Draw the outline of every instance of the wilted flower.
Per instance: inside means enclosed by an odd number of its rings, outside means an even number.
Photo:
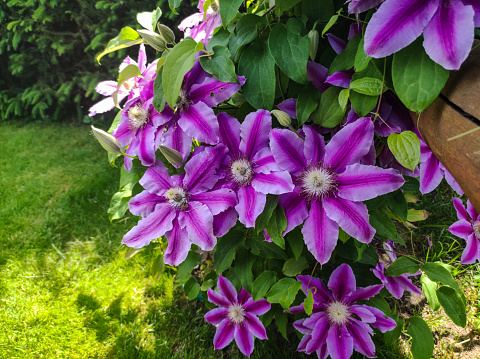
[[[467,211],[459,198],[453,198],[453,201],[459,220],[450,226],[448,229],[451,233],[466,240],[466,247],[462,254],[461,263],[466,264],[471,264],[478,260],[480,263],[480,216],[468,199],[467,204]]]
[[[354,350],[370,358],[375,358],[375,346],[371,338],[374,333],[371,327],[377,328],[382,332],[390,331],[397,325],[393,319],[385,317],[384,313],[378,309],[367,305],[354,304],[361,300],[367,300],[379,293],[384,285],[375,285],[363,288],[356,288],[356,280],[350,265],[342,264],[332,272],[327,286],[322,280],[305,275],[296,277],[302,282],[302,288],[306,294],[312,292],[314,301],[312,314],[307,318],[294,322],[294,327],[304,335],[297,350],[309,354],[316,351],[319,359],[326,359],[329,354],[332,359],[346,359],[350,358]],[[304,312],[303,304],[297,307],[290,308],[291,313]]]
[[[218,327],[213,341],[215,349],[222,349],[235,339],[238,347],[242,353],[248,356],[252,353],[254,346],[254,337],[261,339],[267,339],[265,328],[257,316],[262,315],[269,311],[271,306],[266,299],[262,299],[254,301],[249,293],[242,289],[238,294],[231,282],[222,276],[219,276],[217,284],[218,293],[208,288],[208,298],[210,302],[215,304],[221,307],[212,310],[205,314],[206,321]]]

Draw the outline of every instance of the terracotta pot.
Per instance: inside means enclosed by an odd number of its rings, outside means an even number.
[[[474,49],[459,71],[452,71],[448,81],[440,96],[425,112],[421,113],[420,117],[412,112],[412,118],[417,125],[422,137],[436,156],[454,177],[472,203],[476,210],[480,213],[480,46],[480,42],[475,40]]]

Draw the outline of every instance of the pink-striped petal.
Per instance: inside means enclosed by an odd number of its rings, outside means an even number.
[[[478,238],[476,238],[474,233],[471,233],[469,237],[467,238],[466,242],[466,246],[462,254],[461,261],[462,264],[470,264],[475,263],[476,260],[480,261],[480,242]]]
[[[253,315],[262,315],[269,311],[271,307],[271,304],[265,299],[261,299],[254,301],[253,299],[249,299],[243,306],[245,311]]]
[[[376,308],[369,306],[364,305],[364,307],[368,308],[376,318],[376,322],[370,324],[371,326],[376,328],[379,329],[383,334],[384,332],[393,330],[397,325],[395,321],[391,318],[387,317],[386,316],[382,311]]]
[[[245,82],[245,77],[241,76],[236,77],[240,83],[225,83],[218,80],[214,76],[209,76],[201,83],[192,85],[189,95],[188,94],[189,99],[195,103],[202,102],[208,106],[211,107],[217,106],[218,104],[227,100],[235,94]]]
[[[256,153],[252,160],[253,165],[255,173],[269,173],[273,171],[278,171],[280,170],[271,152],[270,148],[266,147]]]
[[[470,216],[473,222],[474,221],[480,220],[479,217],[478,219],[479,214],[475,209],[472,204],[470,200],[467,200],[467,211]]]
[[[329,289],[334,293],[334,297],[337,301],[345,299],[348,295],[356,290],[356,282],[355,277],[352,270],[350,266],[344,263],[335,269],[332,273],[327,284]]]
[[[214,216],[213,226],[214,234],[217,238],[223,237],[236,223],[238,218],[238,214],[235,208],[231,207],[226,210]]]
[[[323,200],[325,210],[328,217],[339,224],[342,229],[348,234],[363,243],[370,243],[375,233],[375,229],[370,225],[368,211],[366,205],[361,202],[354,202],[337,197],[330,197]]]
[[[323,136],[316,132],[312,127],[308,126],[303,126],[303,130],[305,134],[304,150],[304,155],[309,161],[309,163],[315,163],[323,161],[325,154],[325,142]]]
[[[347,43],[343,40],[334,35],[329,33],[329,34],[326,35],[329,43],[333,49],[337,54],[339,54],[344,51],[347,45]]]
[[[123,147],[129,145],[133,140],[135,138],[136,130],[131,128],[130,127],[128,116],[125,116],[122,114],[121,122],[120,123],[113,133],[113,136],[118,139],[118,140]]]
[[[331,326],[328,331],[327,341],[326,339],[328,351],[332,359],[349,359],[353,353],[353,340],[348,331],[344,326]]]
[[[374,13],[366,29],[365,36],[365,51],[367,55],[376,58],[381,58],[390,55],[411,44],[415,39],[419,37],[436,12],[440,4],[440,0],[386,0],[380,7],[378,11]]]
[[[374,315],[366,307],[365,309],[363,305],[353,305],[349,307],[349,311],[354,314],[358,316],[360,320],[366,323],[371,323],[376,321],[376,319]]]
[[[462,196],[464,193],[464,192],[458,183],[455,179],[447,169],[444,169],[444,174],[446,182],[447,182],[450,186],[458,195]],[[443,167],[440,162],[441,168]]]
[[[235,158],[240,155],[239,149],[240,143],[240,125],[239,121],[235,118],[223,112],[217,115],[219,127],[219,133],[220,143],[223,143],[228,148],[230,156]]]
[[[307,77],[310,82],[322,93],[332,85],[325,82],[328,76],[328,69],[322,65],[309,60],[307,63]]]
[[[448,229],[452,234],[456,236],[464,239],[467,240],[468,238],[473,232],[472,224],[468,221],[462,219],[458,221],[451,225]]]
[[[245,313],[244,322],[245,320],[245,326],[247,326],[249,331],[256,337],[262,340],[267,339],[267,335],[265,329],[265,328],[260,320],[255,316],[250,313],[246,312],[248,313]]]
[[[303,152],[304,141],[291,131],[286,129],[274,129],[270,131],[270,146],[274,157],[281,170],[286,170],[292,173],[302,171],[307,166],[307,162]]]
[[[305,350],[307,354],[309,354],[320,349],[320,347],[324,344],[327,339],[328,333],[328,329],[330,325],[325,313],[320,313],[324,316],[320,316],[316,322],[312,332],[312,338],[306,346]]]
[[[111,96],[117,89],[117,83],[116,81],[112,81],[108,80],[110,81],[105,81],[99,82],[95,88],[96,91],[100,94],[106,96]]]
[[[184,228],[188,234],[188,238],[202,249],[207,251],[212,250],[215,246],[217,241],[213,233],[213,216],[207,206],[198,202],[189,202],[189,206],[187,210],[179,212],[179,221],[181,228]]]
[[[279,171],[277,172],[272,172],[268,174],[260,173],[255,173],[252,180],[251,184],[255,191],[266,194],[277,194],[277,195],[291,192],[294,188],[290,174],[286,171]]]
[[[315,304],[316,303],[327,303],[331,301],[332,297],[325,283],[320,279],[306,275],[297,275],[297,280],[301,281],[302,285],[302,290],[306,293],[312,291]],[[316,290],[312,290],[313,288]]]
[[[100,113],[104,113],[111,110],[115,107],[115,104],[112,97],[108,97],[96,103],[91,107],[89,109],[89,116],[93,116]]]
[[[185,173],[184,183],[189,193],[194,194],[204,192],[211,189],[218,180],[218,176],[216,175],[216,171],[219,167],[221,162],[227,151],[226,147],[223,145],[216,145],[218,146],[205,148],[205,150],[194,155],[185,166]]]
[[[137,132],[137,136],[139,139],[139,144],[137,152],[138,152],[138,156],[143,166],[150,166],[154,164],[156,159],[155,156],[155,134],[156,130],[154,126],[147,124],[144,128],[140,128]]]
[[[160,196],[164,194],[167,190],[171,188],[175,185],[170,176],[168,170],[162,162],[156,160],[155,164],[147,169],[144,175],[139,182],[143,187],[151,193],[156,194]]]
[[[313,200],[311,202],[309,214],[302,229],[302,233],[304,237],[305,244],[310,252],[320,264],[324,264],[328,262],[336,245],[338,237],[338,225],[327,216],[321,201]]]
[[[173,226],[172,230],[165,233],[165,237],[166,237],[168,241],[168,245],[164,255],[164,262],[169,265],[177,266],[185,260],[191,247],[191,241],[188,239],[188,235],[184,229],[180,228],[176,217],[173,222]]]
[[[240,150],[248,159],[252,159],[255,154],[260,150],[268,146],[268,135],[272,126],[272,121],[270,112],[263,110],[259,110],[249,114],[241,125],[241,133]]]
[[[355,290],[349,295],[347,299],[348,303],[354,303],[360,300],[367,300],[373,297],[379,293],[383,287],[383,285],[371,285],[373,286],[364,287],[360,287]]]
[[[278,108],[282,111],[286,113],[290,117],[295,119],[297,118],[296,113],[296,107],[297,99],[295,98],[291,98],[285,100],[277,105]]]
[[[360,353],[370,358],[375,358],[375,346],[370,336],[366,330],[367,325],[363,324],[363,323],[356,320],[352,320],[348,326],[348,330],[350,334],[353,339],[353,345],[355,350]]]
[[[475,19],[474,17],[475,27],[480,27],[480,2],[479,4],[478,0],[462,0],[462,2],[464,5],[468,5],[472,6],[475,13]]]
[[[336,179],[338,183],[338,196],[345,199],[353,201],[361,201],[368,200],[387,193],[392,192],[398,189],[404,184],[404,178],[393,169],[383,169],[376,166],[367,166],[359,164],[354,164],[346,167],[345,171]]]
[[[337,173],[343,172],[348,165],[359,162],[370,150],[374,134],[374,127],[370,118],[361,118],[354,122],[344,127],[332,137],[332,138],[325,148],[325,166],[332,166],[332,170]]]
[[[475,219],[471,217],[469,217],[461,199],[459,198],[454,197],[453,199],[453,203],[457,213],[457,217],[461,220],[470,221],[470,218]]]
[[[178,151],[181,155],[184,162],[189,155],[191,151],[192,143],[192,137],[186,134],[177,122],[171,121],[168,130],[163,136],[164,139],[163,144],[167,147]]]
[[[220,294],[225,297],[227,301],[231,304],[233,304],[237,303],[237,292],[235,288],[231,282],[227,279],[224,277],[220,275],[218,278],[217,284],[217,288],[218,288]]]
[[[173,226],[173,221],[176,216],[175,212],[169,204],[165,203],[160,203],[150,215],[139,221],[137,225],[130,230],[123,238],[122,243],[130,247],[139,248],[143,247],[149,244],[151,240],[158,238],[164,235],[166,232],[171,230]]]
[[[219,350],[217,349],[222,349],[228,345],[234,338],[235,330],[235,325],[227,319],[225,319],[218,325],[213,341],[214,349]]]
[[[254,335],[249,329],[247,325],[235,325],[235,340],[240,351],[246,356],[250,356],[253,351],[254,345]]]
[[[151,213],[153,212],[157,204],[166,202],[166,200],[156,194],[151,193],[146,190],[131,198],[128,204],[129,208],[129,211],[133,214],[137,216],[147,217]]]
[[[358,14],[362,12],[366,11],[381,4],[384,0],[352,0],[349,4],[348,8],[348,12]]]
[[[350,71],[338,71],[327,77],[326,82],[332,85],[344,88],[349,88],[352,77],[354,72],[349,70]]]
[[[238,204],[235,208],[239,215],[239,221],[244,224],[248,228],[255,227],[255,220],[263,210],[265,206],[266,200],[266,195],[262,193],[256,192],[252,186],[241,186],[237,193],[238,197]]]
[[[438,159],[432,154],[428,157],[427,157],[426,161],[420,164],[420,193],[425,194],[430,192],[437,188],[443,178],[443,172],[440,167]]]
[[[308,211],[307,202],[305,198],[301,196],[300,191],[296,186],[292,193],[287,193],[280,196],[278,202],[280,206],[284,209],[287,220],[287,228],[285,231],[286,234],[299,225],[303,223],[308,216]]]
[[[198,140],[198,141],[210,144],[217,144],[219,141],[219,128],[217,119],[212,109],[202,102],[199,102],[194,104],[189,105],[188,108],[181,112],[178,123],[187,135]]]
[[[208,301],[210,302],[217,305],[218,306],[228,307],[231,303],[221,294],[220,293],[215,291],[210,288],[209,287],[207,291]]]
[[[221,308],[215,308],[211,310],[204,315],[205,320],[209,323],[215,325],[217,325],[228,316],[228,309],[224,307],[219,307]]]
[[[208,207],[212,214],[212,215],[216,215],[226,210],[227,208],[235,206],[237,203],[237,198],[236,194],[233,190],[226,188],[217,190],[195,194],[190,196],[190,201],[195,201],[200,202],[204,204]]]

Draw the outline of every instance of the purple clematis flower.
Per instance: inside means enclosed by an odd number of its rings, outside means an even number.
[[[244,121],[241,125],[238,120],[224,113],[217,115],[220,129],[220,142],[226,145],[230,151],[224,161],[223,170],[226,177],[218,182],[217,186],[229,188],[237,192],[239,203],[235,208],[239,215],[239,220],[247,227],[254,227],[256,219],[263,210],[265,206],[267,194],[281,194],[291,192],[294,188],[290,174],[286,171],[279,169],[268,146],[268,136],[272,126],[272,119],[270,113],[265,110],[259,110],[246,116]],[[230,221],[233,226],[236,221],[236,217],[234,221]]]
[[[445,179],[452,189],[460,195],[464,194],[462,189],[447,169],[440,162],[429,148],[428,145],[422,140],[417,128],[415,132],[420,141],[421,146],[420,171],[420,192],[424,194],[432,192],[441,182],[445,176]]]
[[[208,144],[217,144],[219,140],[219,132],[218,121],[212,108],[220,103],[229,99],[245,82],[245,77],[238,77],[239,83],[225,83],[221,82],[203,70],[197,59],[192,69],[185,76],[179,96],[174,112],[167,106],[163,113],[171,118],[167,124],[168,128],[167,132],[159,137],[161,142],[168,147],[179,151],[185,161],[190,152],[192,138]]]
[[[453,201],[459,220],[450,226],[448,229],[451,233],[466,240],[466,247],[462,254],[461,263],[466,264],[471,264],[476,262],[474,261],[480,261],[480,216],[468,199],[467,204],[467,211],[459,198],[453,198]]]
[[[358,14],[366,11],[381,4],[381,3],[386,0],[348,0],[349,4],[348,8],[348,12]]]
[[[370,151],[373,138],[373,123],[369,118],[363,118],[343,128],[335,134],[325,147],[324,138],[310,127],[304,125],[305,140],[300,139],[291,130],[273,129],[270,134],[270,145],[274,157],[280,168],[289,171],[294,179],[295,188],[292,193],[280,195],[279,203],[285,211],[288,232],[305,221],[302,231],[307,248],[322,265],[329,260],[337,242],[339,226],[348,234],[364,243],[370,243],[375,233],[374,228],[370,225],[368,211],[363,201],[394,191],[402,186],[404,179],[392,169],[382,169],[375,166],[368,166],[357,163]]]
[[[410,44],[423,33],[424,39],[423,45],[430,58],[448,70],[459,69],[471,50],[474,38],[474,28],[480,26],[480,2],[476,0],[386,0],[372,17],[366,29],[365,36],[365,51],[368,56],[379,58],[393,54]]]
[[[220,306],[205,314],[206,321],[218,327],[213,341],[215,349],[222,349],[235,339],[238,347],[243,354],[250,356],[253,351],[254,345],[254,336],[262,340],[267,338],[265,328],[257,316],[262,315],[269,311],[271,306],[266,299],[262,299],[254,301],[249,293],[243,289],[238,294],[231,282],[222,276],[219,276],[217,284],[218,292],[208,289],[208,298],[210,302]]]
[[[386,268],[397,259],[397,258],[394,252],[394,242],[388,241],[383,244],[386,253],[380,257],[380,261],[375,268],[371,269],[375,276],[380,279],[385,287],[395,298],[399,299],[402,297],[405,290],[415,294],[422,294],[421,290],[413,284],[411,279],[407,277],[421,275],[421,270],[414,274],[410,274],[406,273],[396,277],[390,277],[385,275]]]
[[[192,37],[197,42],[202,41],[206,46],[213,35],[215,28],[221,25],[221,19],[219,11],[219,5],[217,0],[212,0],[205,13],[204,6],[205,0],[199,0],[198,6],[199,12],[188,17],[183,20],[178,27],[182,31],[184,31],[184,37]]]
[[[235,193],[229,189],[211,190],[219,178],[216,172],[222,159],[226,153],[226,146],[218,145],[196,153],[185,166],[185,174],[170,177],[167,168],[159,161],[149,168],[139,182],[146,190],[132,198],[129,203],[130,213],[143,217],[134,228],[129,231],[124,237],[122,243],[134,248],[140,248],[149,244],[151,240],[165,235],[168,241],[168,245],[164,258],[165,263],[172,265],[178,265],[186,258],[192,242],[207,251],[213,249],[216,243],[216,238],[213,233],[213,216],[237,204]]]
[[[119,72],[129,65],[134,65],[138,66],[142,77],[134,77],[129,79],[122,84],[117,95],[118,104],[126,97],[130,98],[138,96],[143,85],[156,76],[156,67],[158,60],[156,60],[149,65],[147,63],[145,48],[144,44],[141,43],[138,56],[138,61],[136,62],[127,56],[119,67]],[[117,89],[118,83],[115,81],[103,81],[98,83],[95,89],[100,94],[108,97],[94,104],[89,110],[89,116],[93,116],[97,114],[106,112],[114,108],[115,104],[113,99],[113,95]]]
[[[356,287],[356,281],[351,267],[346,264],[342,264],[332,272],[327,286],[322,280],[305,275],[296,277],[302,282],[302,288],[307,295],[312,290],[314,300],[313,313],[307,318],[294,322],[294,327],[304,335],[297,350],[309,354],[316,351],[319,359],[325,359],[330,355],[331,359],[346,359],[350,358],[354,350],[370,358],[375,358],[375,347],[371,337],[374,333],[371,327],[377,328],[382,332],[390,331],[397,326],[393,319],[386,317],[384,313],[378,309],[367,305],[359,305],[354,303],[361,300],[367,300],[379,293],[384,285],[375,285],[367,287]],[[303,304],[297,307],[290,308],[291,313],[304,312]]]

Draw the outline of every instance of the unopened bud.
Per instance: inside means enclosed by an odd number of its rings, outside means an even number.
[[[109,152],[116,154],[120,154],[122,153],[122,149],[121,145],[117,139],[111,135],[104,131],[95,127],[92,124],[91,129],[92,127],[92,132],[96,138],[103,148]]]
[[[317,54],[318,47],[319,41],[319,34],[317,30],[312,30],[308,33],[309,47],[309,55],[311,60],[314,61]]]
[[[176,167],[180,167],[182,165],[183,161],[182,155],[177,151],[166,146],[162,145],[159,146],[160,151],[164,156],[172,165]]]
[[[288,114],[282,111],[278,110],[272,110],[271,113],[275,116],[278,121],[282,126],[289,127],[291,124],[291,119],[288,115]]]
[[[162,36],[166,43],[168,43],[173,44],[175,40],[175,36],[173,31],[167,26],[163,24],[158,23],[157,28],[161,36]]]
[[[148,30],[137,30],[137,31],[140,35],[147,43],[158,51],[164,51],[166,47],[166,43],[163,37],[156,33]]]

